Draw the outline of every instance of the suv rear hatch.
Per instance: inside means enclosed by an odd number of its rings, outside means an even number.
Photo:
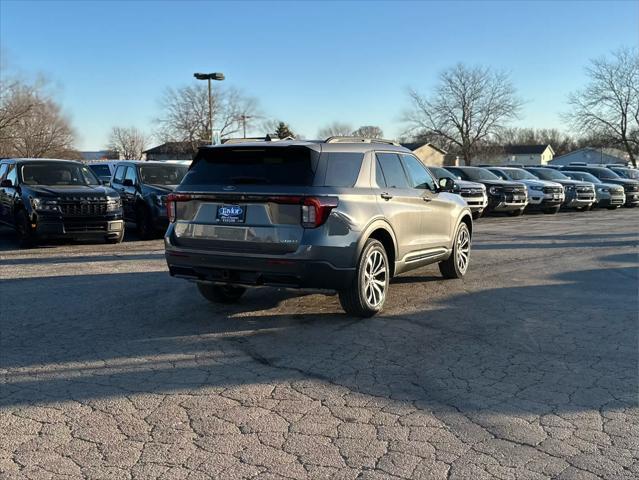
[[[211,147],[201,149],[184,179],[174,194],[169,196],[167,204],[171,221],[175,222],[173,243],[177,246],[233,253],[285,254],[297,250],[305,228],[312,228],[323,223],[337,201],[328,197],[314,197],[307,194],[313,185],[319,162],[319,152],[311,148],[297,146],[251,146]]]

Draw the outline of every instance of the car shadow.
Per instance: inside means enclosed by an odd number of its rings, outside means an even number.
[[[335,296],[304,297],[290,290],[260,289],[250,291],[239,305],[212,305],[200,298],[192,284],[170,278],[164,273],[131,273],[0,280],[3,297],[1,345],[3,377],[0,407],[113,397],[138,392],[194,392],[207,388],[319,380],[363,394],[405,402],[427,409],[450,408],[474,412],[549,413],[619,407],[636,407],[639,386],[636,306],[637,272],[636,267],[615,267],[558,274],[542,284],[453,292],[406,312],[403,307],[408,284],[436,278],[420,274],[392,284],[386,314],[365,320],[350,317],[341,312]],[[603,291],[602,285],[616,285]]]

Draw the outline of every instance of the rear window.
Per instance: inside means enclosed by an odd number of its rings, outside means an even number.
[[[302,147],[269,147],[267,148],[217,148],[200,150],[189,171],[182,181],[182,185],[201,185],[205,184],[220,185],[285,185],[308,186],[312,185],[317,163],[313,161],[311,149]]]
[[[359,174],[361,165],[363,158],[363,153],[332,152],[322,154],[327,160],[327,168],[324,186],[331,187],[352,187],[355,183]]]

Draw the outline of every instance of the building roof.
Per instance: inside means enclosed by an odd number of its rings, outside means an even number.
[[[595,164],[610,164],[614,163],[622,165],[626,165],[629,161],[626,157],[622,156],[624,152],[618,151],[621,154],[611,154],[615,151],[611,149],[605,149],[590,147],[585,147],[554,158],[550,163],[557,165],[566,165],[573,161],[577,161]]]
[[[504,148],[505,153],[510,154],[518,155],[533,154],[542,154],[546,149],[550,147],[552,151],[552,147],[549,145],[541,145],[506,145]]]
[[[412,142],[408,143],[403,143],[400,145],[414,152],[415,151],[420,148],[427,146],[435,150],[443,155],[445,155],[448,153],[446,151],[428,142]]]

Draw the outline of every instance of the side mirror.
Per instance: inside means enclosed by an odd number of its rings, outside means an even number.
[[[134,186],[133,181],[130,179],[124,179],[122,183],[122,185],[126,187],[130,187]]]
[[[13,187],[13,185],[12,180],[8,179],[6,179],[1,181],[0,183],[0,187],[4,188]]]
[[[447,177],[442,177],[444,178],[440,178],[438,183],[440,191],[446,192],[450,192],[454,190],[455,183],[452,179]]]

